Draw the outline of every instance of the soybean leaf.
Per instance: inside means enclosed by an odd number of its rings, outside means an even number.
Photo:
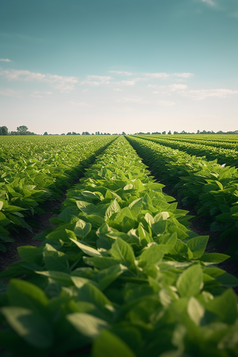
[[[43,313],[48,303],[48,300],[44,292],[40,288],[35,285],[23,280],[12,279],[8,286],[8,293],[9,301],[12,306],[17,306],[30,309],[34,312]]]
[[[203,254],[205,250],[209,237],[210,236],[200,236],[193,238],[189,240],[188,239],[187,246],[189,247],[193,254],[193,258],[196,259],[200,258]]]
[[[102,270],[98,273],[97,278],[100,288],[102,291],[107,287],[115,280],[125,271],[128,269],[124,266],[120,264],[118,264],[106,269]]]
[[[134,252],[129,244],[121,239],[122,238],[117,238],[117,240],[113,244],[110,251],[112,256],[117,260],[123,262],[121,263],[125,263],[126,266],[128,266],[135,271],[136,271],[135,260]]]
[[[161,249],[159,245],[154,245],[149,248],[144,250],[143,251],[139,258],[140,264],[140,266],[151,265],[153,265],[159,263],[162,259],[164,255],[164,251]]]
[[[44,261],[47,269],[50,271],[59,271],[68,273],[70,272],[67,255],[62,252],[58,251],[48,244],[46,244],[43,253]]]
[[[206,309],[216,314],[221,322],[227,323],[229,324],[233,324],[237,318],[237,299],[235,294],[232,289],[228,289],[220,296],[216,297],[212,300],[211,300],[205,305]]]
[[[102,255],[98,252],[99,251],[89,246],[87,246],[79,242],[74,240],[75,239],[70,238],[70,240],[74,243],[86,254],[90,256],[95,257],[101,256]]]
[[[125,342],[111,332],[107,330],[103,330],[98,338],[95,340],[93,344],[92,357],[103,357],[107,356],[120,357],[135,357],[135,355],[131,349],[129,348]]]
[[[97,317],[90,315],[86,313],[73,313],[66,316],[67,320],[75,327],[75,329],[83,335],[88,337],[92,339],[95,339],[98,335],[99,337],[100,331],[104,328],[108,328],[110,327],[108,323],[104,320],[100,319]]]
[[[177,288],[181,297],[187,297],[196,296],[200,292],[202,285],[203,279],[202,270],[200,266],[201,265],[195,265],[186,269],[180,276],[177,282]]]
[[[91,230],[91,224],[83,220],[79,219],[76,223],[74,230],[75,235],[80,238],[84,239],[89,233]]]
[[[191,297],[188,304],[188,310],[187,310],[190,317],[195,323],[196,325],[200,325],[201,322],[204,317],[205,313],[205,308],[200,304],[196,298],[192,297]]]
[[[42,316],[35,313],[28,309],[20,307],[2,307],[1,311],[9,324],[18,335],[31,345],[37,348],[42,349],[49,348],[53,343],[53,336],[50,324]]]

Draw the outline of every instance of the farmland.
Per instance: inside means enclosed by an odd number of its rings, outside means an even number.
[[[238,179],[236,151],[231,147],[237,143],[235,136],[218,136],[204,137],[204,141],[198,138],[143,135],[139,136],[110,136],[58,137],[1,138],[1,247],[3,259],[5,246],[10,245],[16,230],[32,229],[32,219],[43,212],[45,201],[59,199],[66,190],[66,198],[62,203],[58,216],[51,219],[54,227],[42,231],[38,238],[42,241],[39,246],[19,246],[18,253],[21,259],[0,272],[0,347],[3,356],[92,356],[140,357],[231,356],[238,356],[237,332],[238,324],[237,297],[232,288],[238,286],[238,279],[217,266],[230,258],[238,260]],[[219,241],[228,242],[226,252],[206,252],[209,236],[199,235],[190,229],[188,210],[179,209],[174,198],[162,191],[165,185],[174,190],[181,204],[194,209],[197,216],[203,217],[208,227],[217,232]]]

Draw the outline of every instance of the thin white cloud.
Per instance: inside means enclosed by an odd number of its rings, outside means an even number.
[[[121,75],[131,76],[133,74],[131,72],[121,71],[111,70],[108,72],[113,73]]]
[[[183,90],[187,88],[187,85],[183,84],[173,84],[165,86],[152,85],[148,85],[149,88],[163,89],[164,90],[166,89],[170,91],[176,91]],[[157,93],[159,93],[158,91]]]
[[[189,78],[193,76],[195,74],[191,73],[174,73],[174,76],[184,78]]]
[[[9,80],[13,80],[32,81],[37,81],[41,82],[50,83],[53,87],[57,89],[61,92],[68,92],[73,90],[76,83],[78,83],[78,79],[75,77],[63,76],[48,74],[43,74],[39,73],[31,72],[27,70],[7,70],[0,72],[0,74]]]
[[[210,5],[214,6],[216,4],[211,0],[202,0],[202,2],[204,2]]]
[[[189,78],[193,76],[193,74],[191,73],[168,73],[161,72],[157,73],[145,73],[146,76],[150,78],[160,78],[165,79],[171,77],[172,77]]]
[[[113,78],[110,76],[104,76],[92,75],[88,75],[86,78],[86,80],[82,81],[81,84],[91,85],[92,86],[98,86],[102,84],[108,84],[112,83],[110,82]]]
[[[185,91],[181,92],[182,95],[196,100],[202,100],[211,97],[225,98],[232,95],[236,95],[238,94],[238,90],[222,89],[206,89],[202,90],[193,90]]]
[[[170,75],[171,74],[165,73],[145,73],[146,76],[152,78],[168,78]]]
[[[134,86],[136,82],[135,78],[134,80],[127,80],[129,81],[125,80],[117,82],[116,83],[117,85]]]
[[[131,96],[129,97],[124,97],[120,99],[118,99],[118,102],[129,103],[135,103],[144,104],[148,104],[150,103],[146,100],[142,98],[135,96]]]
[[[13,62],[11,60],[7,58],[8,59],[4,59],[2,58],[1,57],[0,62]]]
[[[19,98],[21,97],[21,92],[14,90],[10,89],[6,89],[4,90],[0,90],[0,95],[12,97]]]
[[[121,91],[123,90],[119,88],[115,88],[112,90],[117,91]]]

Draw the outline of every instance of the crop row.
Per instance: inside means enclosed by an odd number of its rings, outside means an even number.
[[[198,236],[188,228],[186,211],[178,209],[175,200],[162,192],[163,185],[155,182],[136,153],[124,138],[120,137],[112,143],[87,171],[80,184],[69,190],[62,211],[54,222],[58,227],[45,231],[41,247],[24,246],[18,249],[22,261],[15,263],[0,275],[1,278],[11,279],[7,287],[3,284],[0,299],[0,343],[3,348],[3,356],[60,356],[73,355],[100,357],[105,356],[126,357],[207,356],[222,357],[235,356],[238,352],[236,337],[238,319],[237,298],[233,290],[223,288],[237,285],[237,279],[213,265],[225,260],[228,256],[215,253],[204,253],[208,236]]]
[[[205,145],[211,146],[213,147],[231,149],[233,150],[238,148],[238,135],[216,135],[212,134],[214,135],[165,135],[167,136],[161,135],[153,135],[154,137],[166,139],[173,141],[173,140],[178,141],[194,143],[198,144],[201,143]]]
[[[168,185],[172,185],[177,192],[184,205],[193,204],[197,210],[197,214],[204,217],[211,225],[211,230],[221,232],[220,240],[225,239],[229,244],[228,254],[232,255],[234,259],[238,257],[238,204],[237,200],[238,194],[238,172],[236,168],[232,167],[222,167],[215,162],[209,161],[199,157],[193,156],[181,151],[172,149],[150,141],[132,137],[128,137],[129,141],[150,168],[153,175],[157,177]]]
[[[207,160],[211,161],[212,160],[217,160],[218,163],[222,165],[224,164],[226,165],[238,167],[238,153],[234,148],[233,150],[229,149],[219,148],[207,145],[204,143],[201,144],[196,141],[191,143],[190,142],[174,140],[166,139],[162,139],[157,136],[155,137],[151,135],[148,136],[144,135],[139,137],[141,138],[152,141],[171,148],[180,150],[192,155],[203,157],[205,156]]]
[[[93,158],[111,142],[115,138],[109,137],[93,138],[91,137],[83,140],[76,138],[71,139],[59,137],[50,137],[41,141],[33,136],[21,141],[17,138],[7,138],[2,141],[0,169],[1,169],[0,186],[0,250],[5,252],[6,248],[5,243],[13,241],[9,233],[22,227],[31,230],[31,225],[29,225],[29,219],[33,216],[35,212],[40,213],[44,212],[42,203],[50,198],[60,198],[63,192],[80,174],[83,170],[85,166],[92,162]]]

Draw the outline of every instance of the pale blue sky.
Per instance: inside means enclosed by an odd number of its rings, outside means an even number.
[[[107,132],[168,131],[225,130],[238,130],[238,0],[69,0],[5,0],[1,3],[0,25],[0,125],[7,125],[10,130],[15,130],[18,125],[27,125],[31,131],[57,133],[72,131]]]

